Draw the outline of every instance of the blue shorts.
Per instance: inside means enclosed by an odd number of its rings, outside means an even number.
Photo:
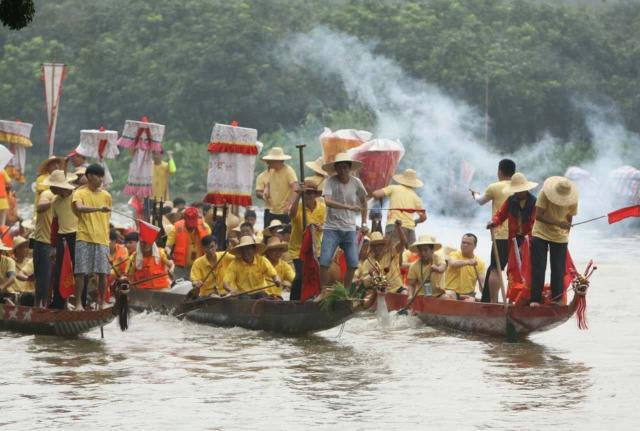
[[[347,267],[352,268],[357,268],[359,264],[359,252],[356,231],[345,231],[325,229],[323,232],[319,262],[320,266],[325,267],[329,267],[333,259],[335,253],[338,246],[343,250],[347,263]]]

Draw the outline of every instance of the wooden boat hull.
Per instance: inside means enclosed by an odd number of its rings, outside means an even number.
[[[129,307],[134,310],[139,311],[154,311],[163,314],[169,314],[185,301],[186,295],[185,289],[164,289],[160,290],[150,289],[139,289],[132,287],[129,293]]]
[[[226,327],[241,327],[254,330],[262,330],[287,335],[301,335],[326,330],[337,326],[349,320],[355,313],[351,301],[337,301],[330,310],[323,310],[319,303],[312,302],[259,300],[238,299],[222,300],[210,302],[206,307],[188,312],[185,316],[188,320],[203,324]]]
[[[451,328],[465,332],[512,338],[516,335],[517,339],[524,338],[533,333],[546,331],[556,327],[567,321],[575,313],[574,301],[569,305],[561,305],[534,307],[524,306],[509,306],[506,313],[504,305],[478,302],[470,302],[440,299],[431,297],[419,296],[411,306],[411,310],[427,325]],[[507,333],[507,319],[510,323],[510,334]]]
[[[75,336],[95,328],[109,324],[115,317],[112,307],[99,310],[74,311],[64,310],[45,309],[23,306],[12,306],[5,304],[0,304],[0,330],[7,330],[29,334],[64,336],[68,337]]]

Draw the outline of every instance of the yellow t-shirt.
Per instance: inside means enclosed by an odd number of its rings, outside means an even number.
[[[395,292],[403,287],[403,283],[400,268],[400,255],[393,250],[388,249],[379,261],[375,259],[373,252],[369,254],[368,258],[362,261],[357,271],[357,277],[362,278],[368,275],[374,268],[374,263],[377,263],[377,266],[385,277],[388,283],[388,290],[391,292]]]
[[[200,287],[199,296],[208,296],[213,293],[221,295],[227,292],[226,291],[223,285],[225,270],[234,259],[234,256],[228,253],[224,256],[224,252],[217,252],[216,256],[218,263],[212,275],[208,275],[212,269],[212,266],[208,260],[206,255],[204,255],[195,260],[191,268],[190,277],[191,281],[204,281],[203,285]]]
[[[505,191],[506,187],[510,185],[510,180],[503,180],[490,184],[487,188],[484,195],[492,201],[492,218],[511,194]],[[494,229],[496,239],[508,239],[508,220],[504,220],[506,221]]]
[[[247,263],[240,258],[235,258],[226,269],[224,277],[224,282],[229,284],[239,292],[246,292],[257,289],[268,284],[272,284],[272,280],[277,274],[276,270],[266,257],[257,255],[251,263]]]
[[[298,202],[297,212],[296,215],[292,221],[292,230],[290,238],[288,251],[290,256],[294,259],[299,259],[303,234],[302,225],[302,202]],[[326,205],[323,199],[318,198],[316,201],[316,208],[312,211],[306,208],[306,218],[307,224],[315,224],[322,226],[326,218]],[[322,233],[321,229],[315,229],[315,235],[316,254],[319,254],[322,236]]]
[[[35,188],[34,207],[38,205],[39,199],[42,192],[46,190],[49,190],[49,187],[43,184],[43,183],[47,177],[48,179],[49,173],[39,175],[36,179],[35,184]]]
[[[9,202],[7,197],[3,197],[5,198],[0,198],[0,210],[4,210],[9,209]],[[5,170],[1,170],[0,175],[4,175],[5,184],[8,185],[11,183],[11,179],[8,174]]]
[[[539,192],[535,206],[539,209],[545,210],[545,216],[557,222],[563,221],[567,221],[567,215],[575,216],[577,213],[577,205],[565,206],[560,206],[553,203],[548,199],[543,191]],[[536,220],[535,220],[532,231],[532,236],[556,243],[568,243],[569,237],[569,231],[562,229],[558,226],[552,225]]]
[[[154,162],[153,166],[152,177],[152,198],[156,200],[161,200],[165,201],[170,200],[169,193],[169,177],[171,174],[168,163],[163,160],[160,164],[156,165]]]
[[[424,294],[423,284],[426,282],[431,282],[432,296],[438,296],[445,292],[442,288],[442,280],[443,274],[433,271],[430,264],[423,264],[421,260],[414,261],[409,268],[408,275],[408,283],[411,285],[419,284],[418,294]],[[433,261],[432,265],[440,265],[444,263],[444,259],[441,255],[434,253],[433,256]]]
[[[269,175],[269,174],[268,170],[265,170],[257,176],[256,181],[256,191],[264,191],[267,186]],[[270,199],[265,199],[264,201],[264,205],[265,209],[267,209],[271,210],[271,208]]]
[[[195,229],[191,232],[187,231],[188,239],[188,243],[186,253],[186,267],[190,266],[195,259],[192,259],[192,250],[196,250],[195,254],[198,254],[198,250],[200,250],[200,239],[197,233],[197,229]],[[176,233],[175,224],[172,229],[167,233],[167,239],[166,246],[171,248],[175,245]],[[211,230],[210,226],[206,223],[204,223],[205,230],[207,231],[207,235],[211,235]]]
[[[37,214],[35,228],[32,236],[35,240],[43,243],[50,244],[51,228],[53,215],[52,208],[50,207],[45,211]],[[56,196],[48,189],[41,192],[38,204],[43,204],[52,202]]]
[[[295,172],[289,165],[284,165],[281,169],[277,170],[272,169],[264,172],[258,177],[256,188],[259,191],[261,185],[263,191],[268,183],[269,198],[266,207],[274,214],[285,214],[285,207],[289,200],[291,195],[291,183],[297,182],[297,177]]]
[[[477,277],[476,272],[473,266],[467,265],[458,268],[454,268],[449,265],[445,272],[445,289],[449,290],[453,290],[459,294],[473,294],[477,281]],[[477,263],[476,267],[479,275],[482,277],[486,270],[485,264],[478,256],[474,255],[473,258]],[[469,258],[463,256],[461,250],[456,250],[449,255],[450,260],[465,260]]]
[[[7,256],[2,255],[0,258],[0,283],[4,282],[9,278],[8,274],[11,272],[15,274],[16,272],[16,268],[15,261],[11,258]]]
[[[33,293],[35,290],[35,285],[33,281],[21,281],[16,278],[14,285],[9,288],[9,290],[14,290],[10,293],[18,292],[25,293]],[[21,263],[14,261],[16,270],[16,274],[21,273],[25,276],[30,276],[34,274],[34,269],[33,262],[32,258],[27,258]]]
[[[109,213],[97,211],[89,213],[78,213],[78,225],[77,229],[76,240],[97,244],[109,245]],[[81,203],[82,205],[94,208],[105,206],[112,207],[112,201],[111,196],[107,191],[100,189],[93,191],[87,187],[83,187],[76,190],[73,194],[72,201]]]
[[[58,229],[58,234],[66,234],[76,232],[78,225],[78,218],[72,208],[72,195],[67,197],[57,196],[52,205],[53,216],[57,217]]]
[[[291,265],[281,259],[274,267],[278,276],[282,282],[286,281],[292,283],[295,277],[295,272]],[[282,288],[277,286],[272,286],[264,291],[269,295],[278,296],[282,296]]]
[[[388,186],[382,189],[384,193],[389,199],[389,208],[398,208],[419,209],[423,209],[423,203],[421,199],[413,189],[399,184]],[[387,224],[394,224],[396,219],[400,219],[402,222],[402,227],[409,229],[415,229],[414,213],[398,211],[390,211],[387,218]]]

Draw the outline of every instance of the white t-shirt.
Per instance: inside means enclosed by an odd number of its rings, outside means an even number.
[[[336,174],[325,181],[323,189],[323,195],[338,203],[349,205],[360,205],[361,200],[366,199],[367,192],[360,179],[353,176],[349,176],[349,181],[345,184],[340,182]],[[352,231],[356,230],[356,211],[332,208],[327,205],[327,217],[324,225],[324,229],[347,231]]]

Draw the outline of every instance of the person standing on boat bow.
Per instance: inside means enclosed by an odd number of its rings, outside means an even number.
[[[566,257],[570,230],[573,218],[577,214],[578,204],[578,191],[576,185],[567,178],[559,176],[553,176],[546,179],[536,201],[536,216],[532,231],[531,252],[531,306],[539,306],[542,301],[542,293],[546,269],[548,251],[551,270],[551,289],[552,301],[562,304],[563,288],[563,283],[566,267]]]
[[[474,252],[477,246],[477,236],[472,233],[467,233],[462,236],[460,250],[454,251],[446,258],[447,266],[445,274],[445,294],[441,297],[444,299],[462,299],[466,301],[475,302],[475,287],[477,282],[480,289],[484,281],[481,277],[485,270],[485,263]]]
[[[183,213],[183,219],[174,223],[174,229],[170,231],[167,237],[166,250],[167,254],[172,257],[176,267],[176,277],[181,278],[186,278],[190,271],[191,265],[196,259],[204,254],[201,245],[202,239],[206,236],[211,235],[211,229],[200,216],[198,210],[194,207],[187,207]]]
[[[505,190],[510,196],[495,214],[487,225],[487,229],[493,229],[500,226],[508,219],[508,251],[513,245],[513,239],[516,239],[518,246],[524,241],[525,236],[530,236],[536,216],[536,197],[529,191],[537,186],[538,183],[528,181],[524,174],[520,173],[515,173],[512,177],[509,185]],[[490,302],[498,303],[498,288],[490,285]]]
[[[509,159],[504,159],[499,162],[497,174],[498,181],[489,185],[483,195],[471,190],[472,196],[480,206],[492,201],[492,217],[497,213],[509,196],[506,188],[510,185],[510,181],[516,170],[516,166],[515,162]],[[488,302],[492,299],[490,292],[498,292],[500,284],[499,277],[503,276],[498,273],[495,255],[492,244],[490,263],[485,279],[485,285],[482,291],[482,302]],[[508,260],[508,235],[509,227],[508,222],[503,224],[495,230],[495,244],[498,251],[498,255],[500,262],[500,266],[503,270],[506,268]]]
[[[344,287],[350,289],[355,272],[359,264],[359,251],[357,235],[356,213],[360,212],[361,220],[361,225],[360,229],[363,234],[367,234],[367,191],[360,180],[350,173],[362,167],[362,163],[351,159],[347,153],[338,153],[335,161],[324,165],[323,169],[332,176],[325,181],[323,188],[323,193],[328,210],[324,228],[319,262],[320,270],[321,293],[319,298],[322,298],[329,279],[329,269],[338,246],[343,250],[347,266],[344,276]]]
[[[208,235],[203,238],[201,243],[204,255],[195,260],[191,268],[190,279],[194,288],[197,289],[198,296],[203,297],[214,295],[223,296],[228,292],[224,289],[224,276],[226,269],[234,259],[233,255],[227,252],[217,252],[217,243],[216,238],[212,235]]]
[[[236,257],[232,263],[228,266],[224,275],[224,289],[232,294],[242,294],[246,292],[247,298],[256,299],[264,298],[268,296],[266,292],[269,287],[273,285],[279,287],[281,282],[274,267],[267,258],[261,255],[264,251],[266,247],[263,243],[258,243],[250,236],[242,236],[239,242],[230,252]]]
[[[394,175],[393,179],[397,184],[387,186],[372,193],[373,198],[378,199],[389,198],[389,208],[394,209],[389,211],[387,218],[387,223],[385,229],[385,237],[389,238],[393,243],[397,243],[399,239],[397,228],[394,222],[400,219],[402,223],[401,228],[404,232],[408,245],[416,241],[415,229],[418,223],[423,223],[428,218],[424,209],[422,200],[418,195],[414,189],[423,187],[424,183],[418,178],[415,170],[411,169],[406,169],[403,173]],[[418,210],[418,218],[414,220],[411,212],[402,211],[406,209],[411,210]]]
[[[256,179],[256,196],[265,202],[264,221],[264,227],[269,226],[272,220],[276,219],[286,224],[290,222],[288,214],[293,196],[298,180],[295,171],[284,162],[292,157],[285,154],[281,147],[273,147],[262,159],[267,165],[267,169],[260,174]]]

